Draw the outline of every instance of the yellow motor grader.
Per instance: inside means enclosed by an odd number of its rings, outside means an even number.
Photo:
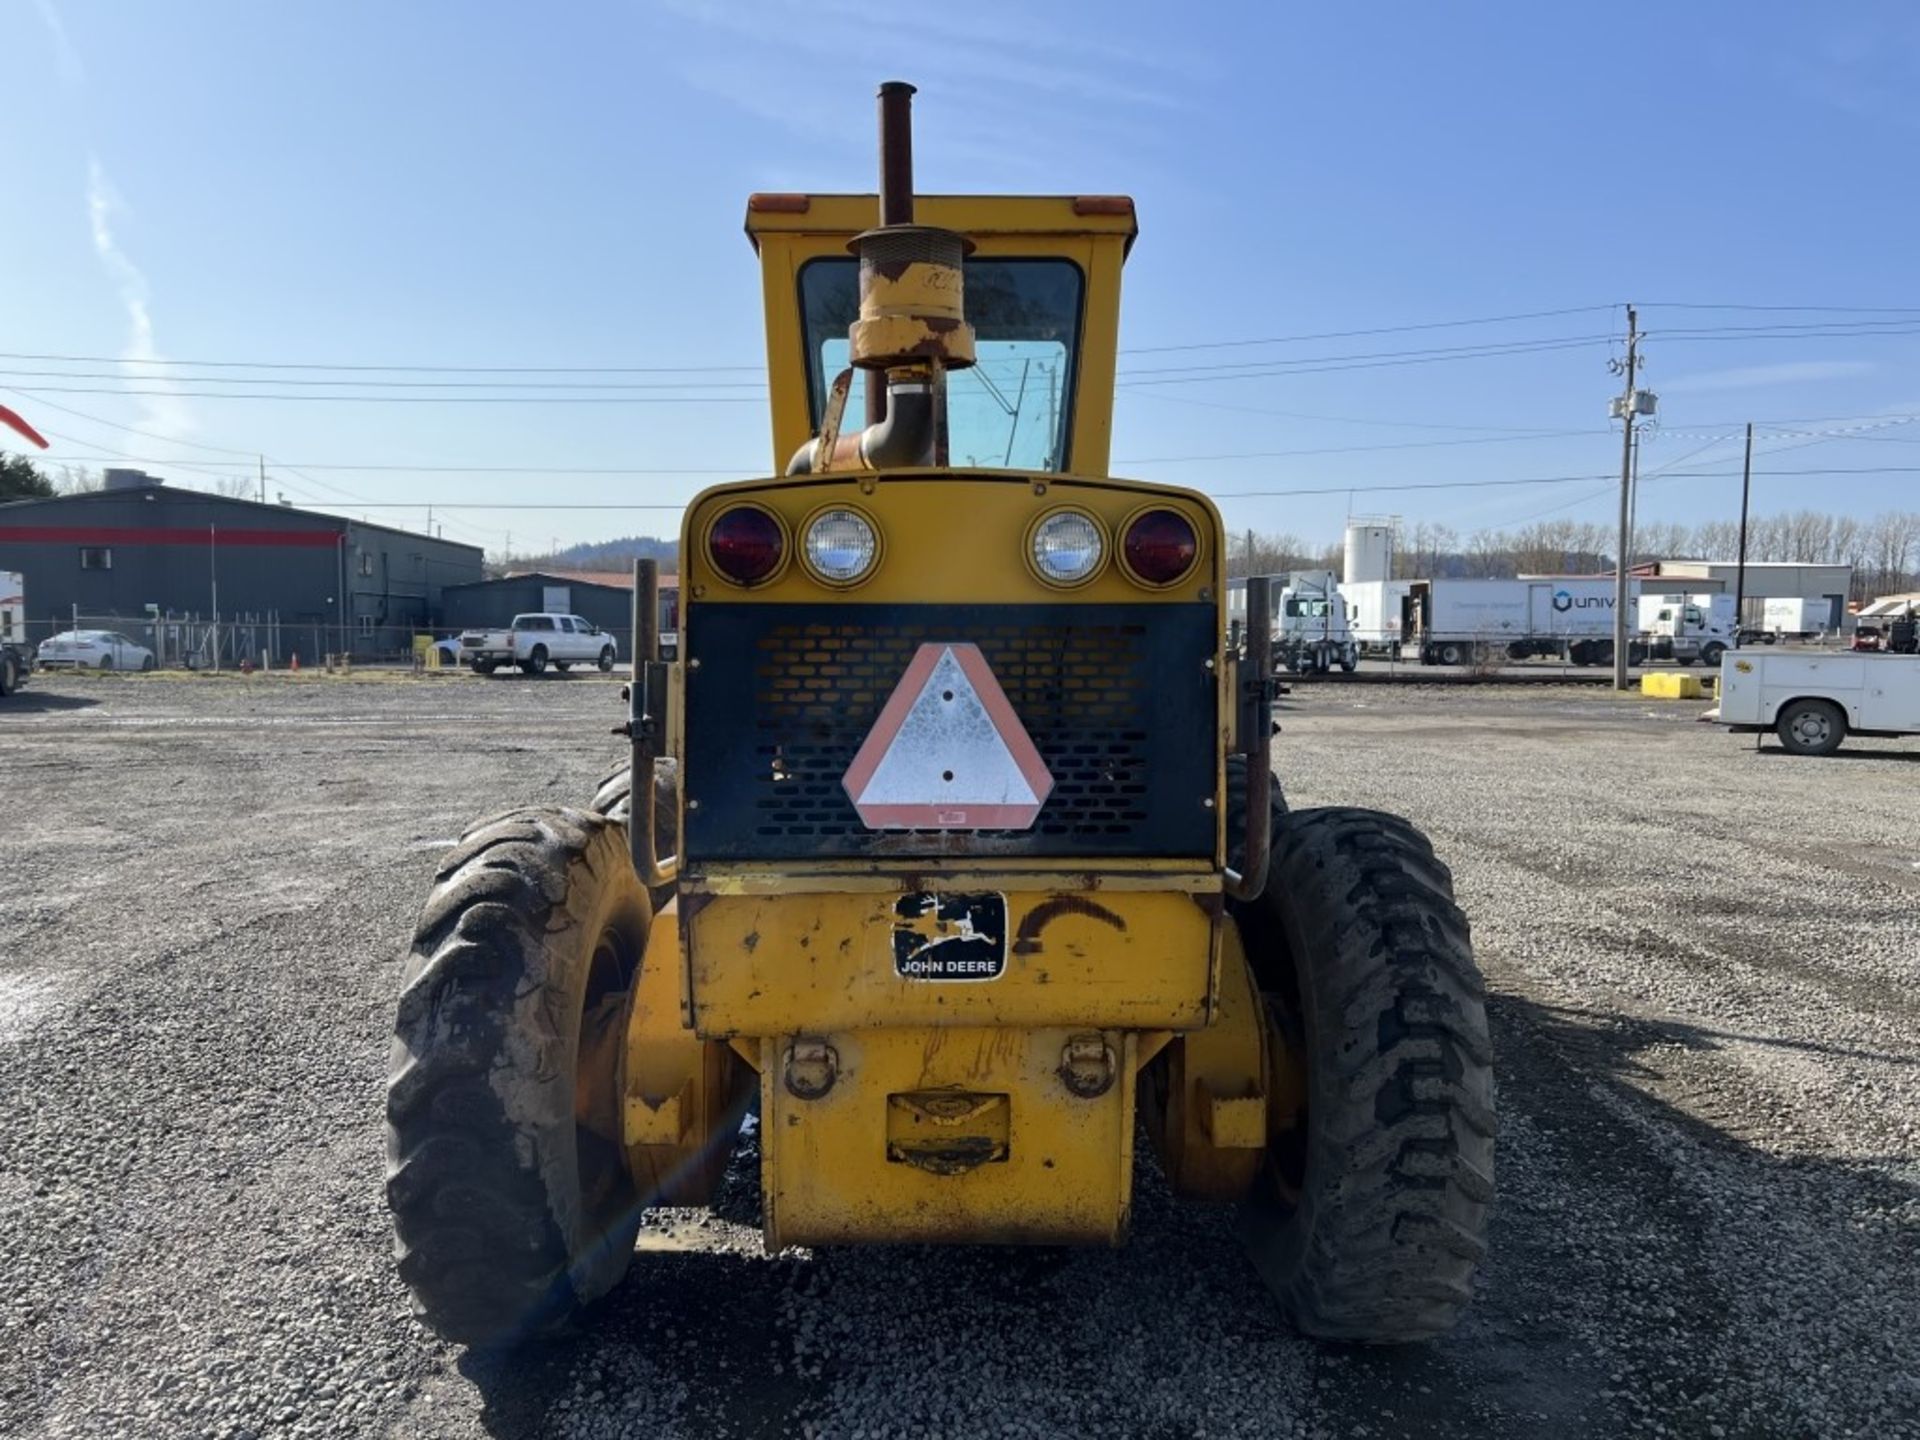
[[[1271,772],[1270,598],[1251,580],[1245,645],[1228,645],[1223,522],[1199,492],[1108,477],[1121,270],[1137,228],[1128,198],[913,196],[907,85],[880,89],[881,187],[876,196],[760,194],[748,200],[747,231],[761,262],[774,448],[785,473],[706,490],[683,517],[679,657],[660,661],[652,565],[637,565],[629,767],[581,809],[524,809],[478,825],[442,860],[414,937],[391,1061],[388,1182],[400,1272],[425,1323],[455,1341],[504,1345],[561,1322],[623,1277],[646,1208],[704,1204],[726,1168],[743,1115],[757,1104],[765,1242],[770,1249],[869,1242],[1119,1244],[1127,1237],[1140,1124],[1178,1195],[1236,1205],[1250,1259],[1302,1331],[1378,1344],[1439,1335],[1467,1305],[1492,1193],[1493,1077],[1481,983],[1447,868],[1407,820],[1363,809],[1286,810]]]

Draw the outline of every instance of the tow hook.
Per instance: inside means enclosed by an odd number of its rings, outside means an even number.
[[[1058,1073],[1063,1084],[1072,1094],[1085,1099],[1097,1098],[1107,1092],[1114,1083],[1116,1067],[1114,1052],[1100,1033],[1084,1033],[1071,1036],[1063,1047],[1061,1062]]]
[[[799,1038],[788,1048],[784,1068],[784,1082],[788,1091],[797,1098],[805,1100],[819,1099],[828,1093],[836,1082],[838,1069],[838,1053],[822,1039]]]

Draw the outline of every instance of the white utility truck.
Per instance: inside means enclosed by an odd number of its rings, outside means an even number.
[[[508,630],[468,630],[460,635],[460,655],[477,674],[488,674],[503,666],[516,666],[526,675],[540,675],[550,666],[565,673],[573,664],[595,664],[602,672],[611,671],[617,657],[616,638],[580,616],[549,612],[516,614]]]
[[[1686,667],[1697,661],[1710,667],[1718,666],[1723,655],[1736,645],[1735,598],[1721,593],[1643,594],[1639,597],[1638,628],[1648,659],[1673,660]]]
[[[31,649],[27,640],[24,577],[17,572],[0,571],[0,698],[11,694],[23,685],[31,668]]]
[[[1729,652],[1722,661],[1718,705],[1703,716],[1738,733],[1776,733],[1785,749],[1794,754],[1820,756],[1833,754],[1849,735],[1888,738],[1920,734],[1920,655],[1895,653],[1866,654],[1744,650]]]

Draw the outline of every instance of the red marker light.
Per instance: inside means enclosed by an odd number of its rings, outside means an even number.
[[[1191,570],[1197,558],[1198,540],[1194,527],[1186,517],[1171,509],[1153,509],[1141,513],[1128,525],[1122,542],[1122,556],[1127,570],[1142,583],[1153,586],[1166,586],[1178,581]]]
[[[766,580],[778,570],[784,558],[785,536],[777,520],[768,512],[756,506],[741,505],[724,512],[714,523],[708,533],[708,552],[713,565],[726,578],[739,585],[751,585]]]

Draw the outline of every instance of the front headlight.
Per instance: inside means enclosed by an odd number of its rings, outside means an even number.
[[[1071,586],[1087,582],[1098,572],[1107,549],[1103,528],[1093,516],[1077,510],[1059,510],[1043,518],[1032,532],[1030,544],[1031,561],[1042,578],[1056,585]]]
[[[851,585],[865,577],[874,568],[879,552],[878,536],[872,523],[857,511],[842,506],[820,511],[806,526],[803,541],[803,553],[807,568],[820,580],[831,585]]]

